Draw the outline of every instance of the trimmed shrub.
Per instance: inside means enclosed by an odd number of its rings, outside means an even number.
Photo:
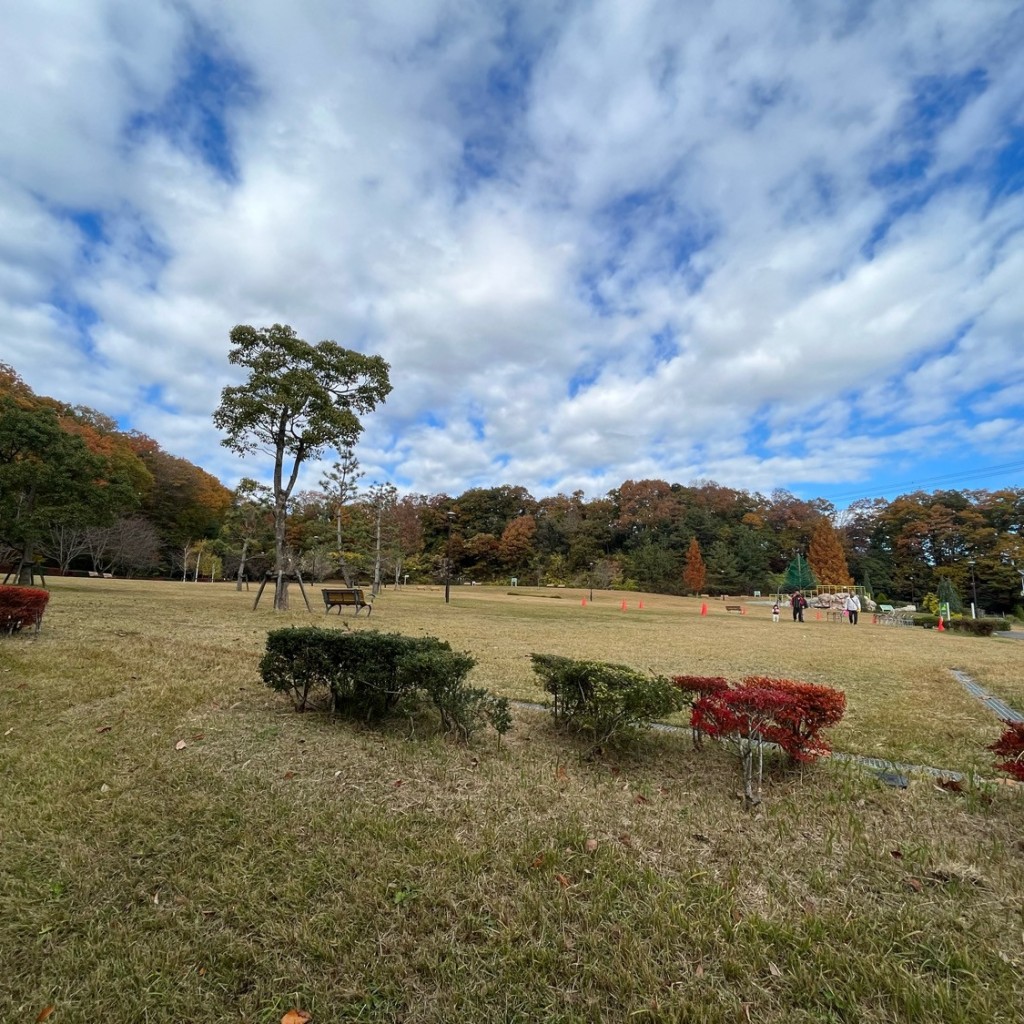
[[[568,727],[592,732],[597,743],[648,725],[657,720],[682,709],[690,702],[683,691],[665,676],[644,674],[623,665],[572,659],[560,656],[533,653],[531,657],[534,669],[546,691],[553,696],[552,712],[556,722]]]
[[[50,596],[48,591],[38,588],[0,585],[0,633],[12,634],[27,626],[34,626],[38,632]]]
[[[313,627],[280,629],[269,633],[260,671],[266,685],[290,694],[298,711],[304,710],[312,692],[322,688],[329,696],[333,712],[371,725],[401,714],[411,714],[427,700],[438,710],[445,730],[467,739],[479,727],[488,723],[501,735],[512,726],[508,700],[491,695],[485,690],[465,686],[465,678],[476,663],[470,655],[453,651],[448,643],[432,637],[414,638],[371,630],[353,632]]]
[[[997,768],[1019,781],[1024,782],[1024,723],[1004,720],[1005,730],[998,740],[987,748],[1003,759],[997,763]]]
[[[999,618],[983,618],[979,619],[960,618],[952,620],[947,624],[948,628],[954,631],[962,632],[977,636],[990,637],[997,630],[1009,630],[1010,626],[1007,620]]]

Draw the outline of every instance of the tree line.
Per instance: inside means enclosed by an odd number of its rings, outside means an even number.
[[[587,498],[582,491],[537,498],[517,484],[471,488],[457,495],[400,494],[392,482],[365,482],[353,449],[362,427],[356,413],[370,411],[390,390],[386,363],[325,342],[311,347],[286,327],[234,329],[232,359],[249,369],[247,384],[225,391],[215,419],[226,435],[225,444],[243,453],[259,446],[280,454],[272,481],[244,480],[232,491],[197,466],[168,454],[144,434],[122,431],[102,412],[35,395],[10,366],[0,366],[0,563],[27,580],[33,564],[129,575],[244,579],[272,572],[280,586],[296,571],[315,579],[342,577],[351,585],[494,582],[645,590],[666,593],[744,594],[822,585],[863,587],[878,600],[921,604],[931,596],[1004,614],[1022,604],[1024,489],[917,491],[891,499],[864,499],[840,511],[823,499],[804,500],[781,488],[766,495],[702,481],[686,485],[659,480],[628,480],[602,496]],[[337,458],[313,490],[295,490],[296,464],[329,453]]]

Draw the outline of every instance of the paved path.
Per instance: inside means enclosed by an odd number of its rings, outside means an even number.
[[[1024,631],[1016,630],[1011,630],[1007,631],[996,631],[995,635],[1000,637],[1019,640],[1024,640]]]
[[[1024,722],[1024,715],[1012,708],[1002,700],[988,693],[968,675],[963,671],[952,668],[951,672],[970,694],[981,701],[995,714],[1003,721],[1016,722]]]

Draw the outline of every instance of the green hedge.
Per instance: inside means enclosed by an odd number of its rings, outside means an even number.
[[[346,631],[316,627],[278,629],[269,633],[260,671],[266,685],[291,695],[297,710],[304,710],[311,694],[318,690],[329,692],[332,711],[348,718],[376,724],[390,717],[414,712],[426,702],[432,704],[439,712],[444,728],[467,739],[481,725],[489,724],[502,734],[512,726],[508,700],[492,696],[487,690],[465,686],[465,678],[476,663],[470,655],[453,651],[449,643],[433,637],[415,638],[372,630]]]
[[[963,619],[952,619],[945,625],[951,630],[979,636],[990,636],[996,631],[1009,630],[1010,626],[1006,619],[992,618],[971,619],[965,618]]]
[[[665,676],[644,674],[622,665],[571,659],[560,656],[533,653],[531,657],[534,669],[544,689],[553,696],[552,713],[557,723],[593,732],[598,743],[613,736],[647,725],[692,704],[692,695],[684,692]]]

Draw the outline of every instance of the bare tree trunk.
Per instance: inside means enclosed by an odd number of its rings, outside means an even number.
[[[247,554],[247,549],[249,542],[247,537],[243,542],[236,582],[236,590],[241,592],[242,588]]]
[[[278,611],[287,611],[289,606],[288,591],[288,581],[286,571],[285,535],[286,528],[285,501],[279,497],[277,504],[277,512],[275,516],[275,586],[274,609]]]
[[[18,585],[23,586],[31,586],[33,581],[34,546],[32,541],[26,541],[22,549],[20,563],[17,578]]]

